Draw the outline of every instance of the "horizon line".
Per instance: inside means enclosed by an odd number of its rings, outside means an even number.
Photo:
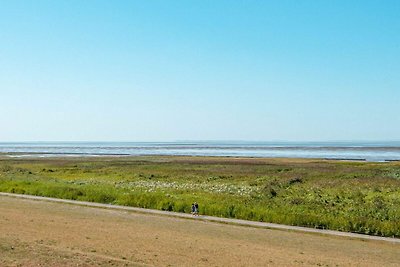
[[[326,143],[341,142],[345,143],[350,142],[364,142],[368,143],[373,142],[400,142],[400,139],[386,139],[388,140],[380,139],[345,139],[309,140],[257,140],[235,139],[228,139],[224,140],[218,139],[185,139],[179,140],[180,139],[176,140],[118,140],[33,140],[27,141],[29,140],[0,141],[0,143],[177,143],[216,142],[228,143],[230,142],[237,143],[241,142],[248,143],[283,143],[281,142],[290,143]]]

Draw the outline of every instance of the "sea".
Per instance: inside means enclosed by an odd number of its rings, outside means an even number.
[[[161,155],[206,156],[245,157],[270,158],[310,158],[344,160],[371,161],[379,162],[400,160],[400,141],[370,142],[357,142],[353,141],[333,142],[257,142],[235,141],[230,142],[222,141],[181,141],[177,142],[0,142],[0,153],[9,157],[78,157],[125,156]]]

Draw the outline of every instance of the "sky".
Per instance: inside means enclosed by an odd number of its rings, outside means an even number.
[[[45,1],[0,0],[0,141],[165,141],[188,140],[307,141],[358,140],[400,140],[400,1],[310,1],[243,1],[219,0],[183,1],[177,0],[97,1],[91,0]]]

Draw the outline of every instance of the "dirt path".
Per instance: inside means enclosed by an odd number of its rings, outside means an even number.
[[[140,266],[308,266],[397,266],[400,261],[400,244],[371,240],[367,241],[337,237],[221,224],[208,222],[122,211],[39,201],[0,196],[0,266],[91,266],[95,265]]]
[[[107,204],[90,202],[55,198],[46,197],[11,193],[0,192],[0,196],[6,196],[25,199],[42,201],[46,201],[69,204],[93,207],[104,208],[125,211],[144,213],[151,215],[158,215],[190,219],[194,219],[202,221],[215,222],[237,225],[247,226],[270,229],[285,230],[307,233],[314,233],[324,235],[340,236],[356,239],[384,241],[394,243],[400,243],[400,239],[396,238],[392,238],[353,233],[319,229],[270,223],[235,219],[211,216],[202,215],[194,217],[190,214],[181,213],[175,212],[141,208],[125,206]]]

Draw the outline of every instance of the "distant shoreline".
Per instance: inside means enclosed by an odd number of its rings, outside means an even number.
[[[254,159],[266,159],[305,160],[315,160],[338,161],[363,162],[400,162],[400,159],[388,159],[377,161],[372,161],[365,158],[327,158],[322,157],[318,158],[310,157],[275,157],[253,156],[233,156],[225,155],[227,156],[215,155],[193,155],[177,154],[173,155],[159,154],[138,154],[134,155],[130,154],[122,154],[114,153],[104,154],[100,153],[96,154],[90,153],[46,153],[34,152],[30,153],[18,152],[5,152],[0,153],[0,157],[12,158],[35,159],[53,159],[67,158],[76,159],[83,158],[81,159],[90,158],[118,158],[122,157],[125,158],[148,157],[156,157],[179,158],[183,157],[194,158],[211,158]]]
[[[156,156],[201,156],[224,157],[263,158],[296,158],[319,159],[380,162],[400,160],[400,142],[213,142],[196,142],[46,142],[42,142],[0,143],[0,155],[5,155],[11,157],[107,157]]]

